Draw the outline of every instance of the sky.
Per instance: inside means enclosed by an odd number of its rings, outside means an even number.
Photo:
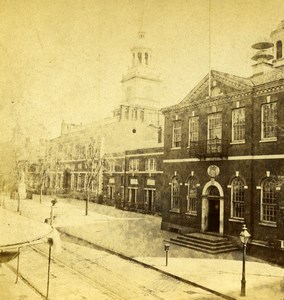
[[[180,102],[199,81],[209,72],[209,27],[211,36],[210,53],[212,69],[247,77],[252,74],[251,68],[253,52],[251,45],[260,39],[267,38],[284,18],[284,0],[211,0],[211,9],[209,14],[209,0],[50,0],[46,1],[34,0],[0,0],[0,112],[1,140],[9,137],[13,128],[17,125],[21,127],[25,136],[38,135],[45,138],[59,136],[62,121],[87,124],[110,115],[112,110],[118,105],[122,98],[121,81],[122,75],[126,73],[131,61],[131,48],[135,43],[141,24],[153,53],[153,65],[160,74],[163,90],[161,102],[162,107]]]

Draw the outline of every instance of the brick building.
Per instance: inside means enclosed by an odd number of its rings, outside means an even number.
[[[166,185],[162,192],[163,205],[162,218],[162,228],[190,232],[198,231],[215,233],[234,237],[238,237],[244,222],[252,235],[251,246],[254,251],[268,252],[273,248],[274,260],[283,259],[284,237],[284,62],[282,45],[284,41],[284,21],[278,28],[271,33],[271,42],[258,42],[252,46],[257,52],[252,58],[256,62],[253,66],[253,76],[245,78],[212,70],[180,103],[163,109],[165,118],[164,155],[164,180]]]
[[[155,147],[157,148],[138,149],[121,153],[110,154],[106,155],[106,170],[104,173],[104,188],[105,202],[112,205],[116,205],[116,207],[123,209],[152,213],[161,213],[161,192],[163,185],[162,169],[163,151],[163,147]]]

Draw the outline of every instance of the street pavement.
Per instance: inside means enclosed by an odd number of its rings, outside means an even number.
[[[161,217],[153,216],[118,210],[113,207],[90,203],[88,216],[85,216],[84,201],[69,199],[58,199],[54,212],[54,225],[63,233],[103,248],[149,267],[181,279],[213,292],[228,299],[243,299],[240,295],[242,260],[242,251],[236,251],[220,255],[211,255],[173,245],[170,245],[168,265],[165,265],[164,240],[177,235],[173,233],[160,230]],[[246,299],[284,299],[284,269],[247,255],[246,266]],[[51,204],[51,197],[45,197],[40,205],[38,196],[33,200],[22,200],[21,205],[21,214],[43,222],[50,216]],[[1,197],[1,205],[14,212],[17,207],[16,201]]]

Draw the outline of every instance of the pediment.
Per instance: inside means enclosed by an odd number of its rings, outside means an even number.
[[[211,92],[210,94],[210,98],[218,97],[249,90],[252,88],[253,84],[249,79],[229,74],[216,71],[211,71],[210,82],[210,88]],[[203,101],[208,98],[209,94],[209,75],[207,74],[191,91],[180,103],[179,105],[183,106],[188,105],[197,101]]]

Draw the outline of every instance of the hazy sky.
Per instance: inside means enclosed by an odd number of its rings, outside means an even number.
[[[0,51],[1,55],[0,72],[0,116],[1,136],[9,134],[12,127],[17,123],[27,130],[27,135],[40,132],[42,127],[46,127],[52,136],[59,134],[61,121],[88,123],[109,115],[112,109],[117,106],[121,98],[121,76],[126,72],[131,60],[130,49],[134,45],[140,25],[141,12],[143,12],[143,28],[146,32],[149,45],[153,50],[153,62],[163,81],[163,95],[162,106],[174,104],[180,101],[208,72],[208,58],[209,0],[57,0],[0,0]],[[270,35],[284,17],[284,0],[211,0],[211,57],[213,69],[244,76],[251,76],[252,52],[251,45],[257,40]]]

